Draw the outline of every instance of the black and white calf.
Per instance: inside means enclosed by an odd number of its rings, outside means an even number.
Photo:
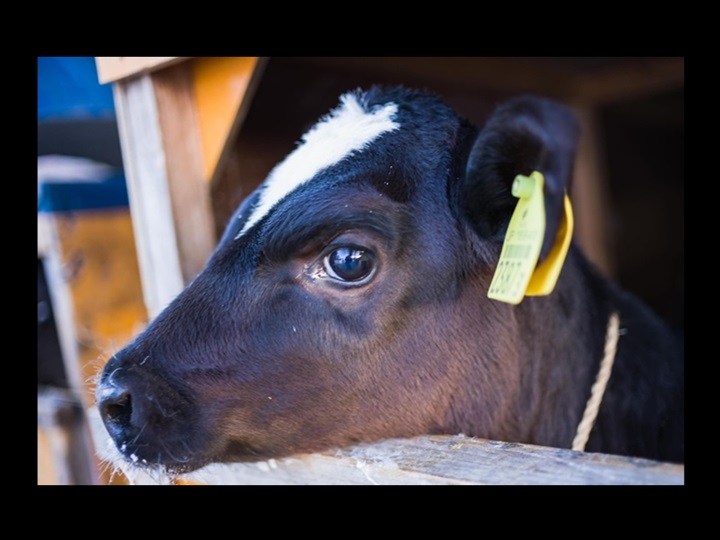
[[[239,208],[202,273],[131,343],[109,360],[96,390],[98,408],[115,445],[128,460],[177,472],[191,470],[210,462],[253,461],[392,437],[458,433],[492,439],[570,448],[599,368],[609,317],[618,312],[621,332],[612,374],[586,449],[672,461],[684,460],[683,342],[639,301],[602,278],[573,244],[553,293],[512,305],[487,298],[516,198],[510,193],[514,176],[537,170],[544,174],[547,227],[540,259],[546,255],[555,238],[572,169],[578,129],[571,112],[560,104],[534,97],[515,98],[500,106],[481,130],[462,119],[435,96],[402,88],[374,88],[342,95],[339,106],[304,135],[300,144]]]

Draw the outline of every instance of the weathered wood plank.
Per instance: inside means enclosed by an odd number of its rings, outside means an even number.
[[[148,72],[173,63],[178,62],[189,57],[96,57],[96,65],[98,73],[98,79],[101,84],[112,82],[135,75]]]
[[[212,210],[210,178],[206,174],[207,156],[203,157],[206,136],[212,135],[213,146],[212,171],[224,150],[225,138],[233,136],[245,114],[262,63],[255,58],[239,58],[229,66],[220,59],[198,59],[197,63],[183,63],[142,76],[117,82],[114,86],[118,121],[146,305],[151,319],[157,315],[203,267],[216,244],[215,223]],[[223,81],[222,89],[211,91],[218,81]]]
[[[586,485],[684,485],[684,466],[628,457],[514,443],[499,442],[456,435],[452,436],[424,436],[408,439],[394,439],[316,454],[307,454],[255,463],[215,464],[176,478],[147,473],[129,465],[124,466],[126,476],[136,484],[270,485]],[[109,438],[94,407],[88,414],[96,447],[103,458],[108,459],[114,452],[108,444]]]
[[[684,483],[684,466],[613,455],[588,453],[522,444],[491,441],[460,436],[425,436],[411,439],[389,440],[370,445],[359,445],[351,448],[323,454],[303,456],[252,464],[214,465],[190,475],[187,479],[198,483],[219,484],[312,484],[391,485],[395,484],[434,485],[466,484],[515,485],[636,485],[647,484],[678,485]]]
[[[169,195],[177,241],[179,262],[184,283],[191,281],[202,269],[217,243],[208,182],[204,172],[199,120],[193,95],[192,71],[189,63],[185,62],[153,73],[152,78],[158,113],[160,135],[162,140]]]
[[[120,82],[113,85],[123,159],[141,275],[142,287],[149,318],[153,318],[181,291],[184,285],[168,184],[165,156],[154,87],[151,76],[145,75],[138,78]]]

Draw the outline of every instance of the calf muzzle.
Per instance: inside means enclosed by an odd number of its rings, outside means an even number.
[[[200,461],[197,452],[192,449],[196,434],[187,432],[192,409],[191,401],[184,392],[165,377],[161,378],[137,362],[130,362],[127,358],[115,356],[106,367],[96,389],[96,403],[101,417],[117,449],[128,460],[138,465],[162,465],[177,470],[193,468],[190,464]]]

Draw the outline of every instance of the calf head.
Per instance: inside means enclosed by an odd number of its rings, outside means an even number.
[[[461,118],[435,96],[400,88],[377,88],[342,95],[340,105],[305,134],[300,144],[237,210],[205,268],[133,342],[109,359],[95,393],[101,416],[117,448],[129,460],[186,472],[210,462],[261,460],[385,438],[434,433],[455,433],[509,439],[516,436],[516,422],[511,419],[518,396],[519,367],[511,307],[486,298],[514,201],[510,189],[514,176],[538,170],[545,174],[548,221],[545,254],[552,242],[572,164],[576,128],[570,113],[558,104],[535,98],[516,98],[499,107],[481,131]]]

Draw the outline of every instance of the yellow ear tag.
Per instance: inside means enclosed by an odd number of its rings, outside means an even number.
[[[525,296],[540,296],[550,294],[554,289],[567,254],[572,236],[574,224],[572,208],[569,197],[565,193],[564,200],[564,212],[561,219],[553,246],[544,261],[538,265],[532,275],[525,292]]]
[[[548,256],[541,265],[537,266],[545,232],[546,218],[543,191],[544,187],[544,176],[535,170],[529,177],[518,175],[512,184],[512,195],[520,199],[510,220],[497,268],[488,293],[489,298],[517,305],[527,295],[547,295],[553,290],[566,256],[572,234],[573,224],[572,211],[569,199],[565,194],[564,205],[564,212],[555,242]]]
[[[498,264],[488,294],[489,298],[517,305],[524,297],[530,278],[539,258],[545,231],[545,210],[543,193],[544,179],[542,174],[535,171],[528,177],[521,175],[516,176],[512,186],[512,194],[519,199],[509,223]]]

